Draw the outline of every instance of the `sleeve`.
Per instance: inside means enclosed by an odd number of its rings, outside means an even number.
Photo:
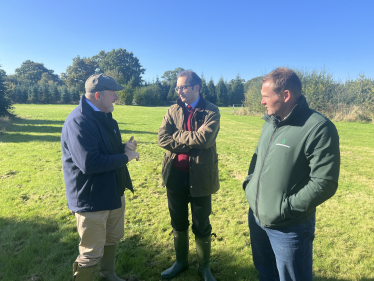
[[[245,178],[243,184],[242,182],[242,187],[245,192],[247,186],[251,179],[256,165],[257,159],[257,146],[251,160],[248,172],[248,174]]]
[[[184,144],[192,148],[202,149],[206,149],[214,145],[218,133],[220,128],[220,115],[218,107],[216,111],[211,111],[204,122],[204,129],[200,131],[190,131],[180,130],[176,131],[172,138],[179,143]]]
[[[310,172],[310,179],[305,186],[296,193],[287,198],[283,204],[287,205],[283,207],[291,213],[285,215],[288,217],[300,212],[306,212],[318,206],[334,195],[337,190],[340,166],[340,161],[339,138],[338,133],[334,125],[328,121],[317,127],[308,139],[305,149],[305,154],[309,162]]]
[[[163,121],[158,133],[158,145],[162,148],[174,153],[180,153],[187,152],[191,149],[188,145],[181,143],[173,139],[173,135],[176,131],[174,123],[170,115],[170,108],[165,116],[164,115]]]
[[[67,139],[64,144],[64,148],[69,151],[72,160],[77,167],[85,174],[92,174],[101,173],[117,169],[127,164],[128,160],[127,156],[124,154],[116,154],[110,155],[101,153],[99,149],[99,142],[102,140],[98,129],[86,120],[82,122],[78,122],[72,119],[69,123]]]

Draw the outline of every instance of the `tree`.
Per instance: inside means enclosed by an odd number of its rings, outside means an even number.
[[[66,104],[70,102],[71,101],[71,97],[69,92],[66,86],[62,86],[61,89],[61,101]]]
[[[21,67],[16,69],[15,72],[15,76],[16,76],[23,81],[30,84],[34,84],[38,82],[42,79],[43,74],[46,73],[47,76],[48,74],[48,78],[55,82],[59,82],[59,79],[58,75],[54,74],[54,71],[46,68],[43,63],[37,63],[30,60],[27,60],[21,64]]]
[[[216,104],[217,102],[216,88],[215,86],[212,78],[211,78],[207,86],[208,88],[209,94],[208,101],[212,102],[212,103]]]
[[[5,83],[6,72],[4,70],[0,69],[0,116],[11,115],[11,110],[13,109],[12,104],[7,92],[7,86]]]
[[[39,101],[39,95],[38,90],[36,85],[31,85],[30,87],[29,85],[28,94],[28,100],[32,103],[37,104],[35,103],[39,103],[40,99]]]
[[[220,79],[217,85],[216,84],[217,99],[217,103],[221,105],[226,106],[228,103],[228,91],[225,83],[223,79],[224,78],[220,78]]]
[[[132,105],[132,104],[134,97],[134,92],[136,88],[134,84],[134,79],[131,79],[130,82],[125,85],[123,90],[117,92],[117,94],[119,97],[120,101],[121,101],[127,105]]]
[[[244,100],[245,99],[244,94],[244,86],[243,82],[246,80],[240,78],[240,77],[239,73],[236,78],[236,79],[231,80],[231,86],[232,84],[231,93],[231,103],[234,104],[241,104]]]
[[[168,97],[167,95],[167,100],[171,101],[175,101],[179,96],[177,92],[175,90],[175,86],[172,84],[169,88]]]
[[[48,86],[45,84],[41,84],[38,86],[39,98],[41,103],[47,104],[51,102],[51,99]]]
[[[51,99],[52,104],[53,103],[56,103],[60,101],[61,100],[61,96],[59,90],[58,92],[58,88],[57,85],[53,84],[49,85],[49,88],[48,88]]]
[[[245,106],[249,107],[250,112],[255,113],[260,113],[264,112],[264,107],[261,103],[262,96],[261,95],[262,82],[261,81],[263,77],[264,76],[259,76],[247,81],[245,84],[245,88],[247,88],[247,90],[245,96],[245,100],[244,102]]]
[[[200,93],[203,98],[207,100],[208,100],[210,95],[209,90],[207,86],[205,78],[202,75],[202,86],[200,90]]]
[[[71,100],[75,102],[78,102],[80,99],[80,93],[78,87],[71,87],[73,88],[69,88]]]
[[[80,92],[85,92],[85,87],[84,89],[85,82],[90,76],[94,74],[98,66],[98,63],[90,58],[83,57],[81,59],[79,55],[75,58],[73,58],[73,62],[72,66],[68,66],[66,73],[62,74],[63,79],[64,79],[66,84],[69,88],[72,87],[78,87]]]
[[[165,71],[163,75],[160,77],[169,85],[174,85],[174,88],[177,81],[177,76],[180,72],[185,70],[184,68],[178,67],[173,70]]]
[[[93,60],[97,62],[100,73],[107,73],[110,71],[116,73],[116,78],[114,77],[119,84],[127,84],[133,77],[133,84],[137,86],[141,85],[143,81],[142,76],[145,72],[145,70],[140,63],[139,60],[132,52],[130,53],[125,49],[119,48],[118,50],[114,49],[110,52],[100,51],[100,53],[92,58]]]

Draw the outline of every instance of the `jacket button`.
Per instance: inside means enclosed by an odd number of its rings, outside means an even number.
[[[193,188],[193,186],[190,187]]]

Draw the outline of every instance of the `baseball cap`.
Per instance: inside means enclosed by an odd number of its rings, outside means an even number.
[[[110,90],[115,91],[119,91],[124,89],[124,87],[116,83],[116,82],[112,77],[102,74],[95,74],[93,75],[92,75],[87,79],[85,83],[85,87],[86,93],[90,93],[98,91]]]

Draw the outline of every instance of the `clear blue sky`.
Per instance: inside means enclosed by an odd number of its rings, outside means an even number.
[[[333,0],[265,1],[236,0],[226,1],[170,1],[164,0],[78,1],[3,0],[1,4],[0,31],[0,66],[10,75],[26,60],[42,63],[57,74],[65,72],[75,56],[90,57],[97,54],[102,50],[108,51],[119,48],[124,48],[138,57],[146,71],[142,78],[149,81],[162,76],[165,71],[181,67],[194,70],[198,74],[204,74],[206,79],[213,78],[216,84],[220,77],[229,80],[235,78],[238,73],[246,80],[265,74],[279,66],[310,70],[326,68],[336,80],[356,79],[361,71],[368,77],[374,78],[374,0],[356,1]]]

